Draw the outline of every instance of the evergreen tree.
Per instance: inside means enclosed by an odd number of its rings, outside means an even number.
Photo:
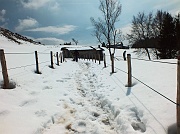
[[[177,42],[177,47],[179,51],[180,49],[180,13],[176,16],[175,21],[175,25],[176,25],[175,29]]]
[[[159,41],[159,46],[160,50],[159,48],[160,55],[159,55],[161,59],[168,59],[175,58],[177,49],[176,37],[175,26],[175,22],[172,16],[170,15],[172,14],[166,13],[166,15],[164,17],[161,32],[160,30]]]

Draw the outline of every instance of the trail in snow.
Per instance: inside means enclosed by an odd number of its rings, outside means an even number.
[[[68,86],[76,93],[76,97],[69,97],[70,102],[64,101],[64,109],[67,111],[59,117],[58,116],[54,125],[50,126],[48,130],[42,131],[46,134],[58,131],[58,129],[62,129],[65,124],[66,128],[66,132],[69,134],[80,133],[102,134],[100,133],[107,134],[111,134],[126,133],[126,131],[123,116],[122,116],[118,117],[122,110],[112,105],[111,101],[106,98],[101,92],[106,92],[101,89],[106,88],[112,88],[112,86],[105,87],[102,78],[97,76],[101,73],[100,71],[98,75],[94,73],[98,71],[93,72],[93,66],[88,62],[78,62],[79,68],[74,74],[72,79],[74,83],[72,83]],[[142,122],[140,117],[139,112],[135,107],[131,107],[131,113],[133,117],[131,126],[134,132],[142,133],[146,131],[146,125]],[[108,89],[112,91],[114,89]],[[100,92],[97,90],[102,90]],[[98,68],[96,67],[94,69]],[[122,114],[123,115],[123,111]]]

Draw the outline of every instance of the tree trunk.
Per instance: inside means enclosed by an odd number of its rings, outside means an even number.
[[[155,49],[156,58],[159,59],[157,49]]]
[[[111,60],[112,66],[111,64],[112,68],[112,73],[114,73],[114,54],[111,54]]]
[[[146,51],[149,59],[150,61],[151,59],[148,48],[145,48]]]

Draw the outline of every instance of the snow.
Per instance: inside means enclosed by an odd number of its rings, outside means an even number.
[[[66,46],[68,47],[64,46],[69,50],[92,50],[93,48],[86,46],[76,46],[70,45],[72,46]]]
[[[82,60],[82,59],[77,62],[72,61],[72,59],[68,59],[59,66],[54,64],[54,69],[49,68],[50,62],[50,51],[59,52],[62,46],[47,46],[35,45],[28,43],[18,45],[8,40],[4,37],[0,35],[0,46],[5,52],[6,61],[8,70],[9,78],[12,83],[16,83],[16,88],[12,89],[4,89],[0,88],[0,133],[5,134],[72,134],[76,133],[89,134],[139,134],[143,133],[148,134],[164,134],[168,132],[168,127],[176,123],[176,105],[166,99],[153,91],[149,88],[137,80],[138,79],[167,97],[176,103],[176,64],[170,64],[132,59],[132,74],[136,79],[132,79],[133,83],[133,87],[127,87],[127,74],[121,71],[122,70],[127,72],[127,62],[122,60],[122,54],[124,50],[116,50],[115,71],[117,72],[111,75],[110,59],[108,56],[108,51],[106,50],[107,67],[105,69],[103,63],[99,64],[92,61]],[[35,60],[34,51],[38,51],[39,66],[41,74],[35,74]],[[132,50],[125,50],[134,58],[138,58],[137,57]],[[162,61],[176,63],[176,59],[171,59]],[[0,78],[1,84],[3,79],[1,74]],[[56,57],[54,57],[54,63],[56,63]],[[21,53],[28,53],[26,54],[19,54]]]

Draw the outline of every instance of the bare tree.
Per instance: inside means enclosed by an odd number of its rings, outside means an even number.
[[[144,12],[141,13],[140,12],[137,16],[133,16],[132,25],[132,27],[131,34],[129,34],[127,35],[127,39],[128,39],[130,44],[132,45],[136,43],[142,43],[144,47],[138,50],[139,53],[143,53],[142,54],[146,52],[148,56],[149,60],[151,60],[151,59],[148,47],[149,43],[148,45],[149,38],[150,40],[153,36],[154,38],[153,27],[152,28],[153,20],[153,16],[151,12],[147,15],[146,16]],[[144,51],[145,49],[145,52]]]
[[[117,0],[100,0],[100,4],[99,9],[102,13],[102,19],[100,18],[97,19],[99,20],[96,20],[92,17],[90,18],[93,26],[94,26],[94,34],[93,34],[98,40],[101,44],[104,42],[106,42],[107,43],[110,56],[110,58],[112,62],[112,73],[114,73],[114,60],[115,46],[117,42],[116,41],[117,36],[120,34],[119,29],[118,31],[115,27],[115,23],[120,20],[118,19],[120,15],[121,11],[121,5],[119,1]],[[111,50],[111,46],[114,45],[113,53]]]
[[[72,40],[76,45],[78,44],[78,40],[75,40],[73,37]]]

